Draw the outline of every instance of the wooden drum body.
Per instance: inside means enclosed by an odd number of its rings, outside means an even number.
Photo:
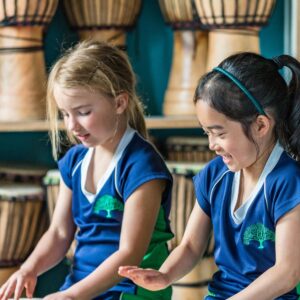
[[[195,204],[195,196],[192,177],[202,169],[203,165],[192,164],[170,163],[169,161],[168,166],[171,171],[173,176],[174,184],[172,195],[171,222],[171,227],[175,235],[174,239],[170,241],[169,246],[170,250],[174,249],[181,241],[190,215]],[[213,254],[214,248],[214,240],[212,235],[208,242],[208,246],[202,259],[194,268],[194,269],[181,279],[173,284],[173,291],[172,300],[187,300],[202,299],[208,293],[207,286],[213,275],[217,270],[214,260]]]
[[[169,77],[168,86],[164,96],[163,113],[166,115],[195,115],[193,100],[194,93],[200,76],[206,71],[207,47],[207,33],[200,30],[200,24],[196,9],[191,0],[184,1],[178,0],[159,0],[160,7],[166,22],[170,24],[174,31],[174,37],[172,66]]]
[[[277,0],[229,0],[225,1],[221,0],[195,0],[195,4],[203,27],[209,30],[208,55],[208,60],[207,69],[209,71],[220,63],[224,59],[228,56],[237,52],[249,51],[250,52],[260,53],[259,40],[259,30],[267,24]]]
[[[20,265],[27,257],[31,252],[39,239],[44,232],[48,223],[48,218],[45,216],[44,211],[45,198],[43,189],[40,185],[34,184],[28,184],[1,182],[0,185],[0,267],[10,267]]]
[[[43,182],[46,187],[46,197],[48,209],[48,214],[50,219],[52,218],[57,198],[59,189],[60,175],[59,170],[55,169],[51,170],[49,170],[43,180]]]
[[[100,41],[106,41],[118,46],[124,46],[125,44],[126,30],[133,26],[141,7],[141,0],[129,0],[131,1],[123,0],[64,0],[64,4],[67,16],[73,28],[79,31],[79,35],[82,40],[91,38]]]
[[[58,0],[17,0],[13,1],[9,0],[2,0],[0,7],[0,121],[18,121],[42,119],[45,117],[45,106],[44,102],[45,92],[46,76],[42,40],[44,28],[51,20],[58,4]]]

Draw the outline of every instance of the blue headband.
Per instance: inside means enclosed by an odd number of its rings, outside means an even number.
[[[243,91],[243,92],[248,98],[256,108],[260,115],[266,115],[266,114],[261,105],[251,94],[247,89],[237,78],[227,71],[219,67],[212,69],[221,73],[227,77],[239,87],[239,89]]]

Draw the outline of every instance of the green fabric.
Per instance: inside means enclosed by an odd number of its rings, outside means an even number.
[[[149,247],[145,255],[141,264],[141,268],[146,268],[159,269],[169,254],[167,245],[167,241],[173,238],[174,235],[172,234],[166,221],[165,214],[164,210],[161,207]],[[171,286],[163,290],[153,292],[138,286],[135,294],[129,294],[123,293],[120,299],[125,300],[154,300],[170,300],[172,295],[172,291]]]

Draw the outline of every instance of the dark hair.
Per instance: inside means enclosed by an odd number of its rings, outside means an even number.
[[[288,55],[282,55],[272,59],[267,59],[260,55],[248,52],[244,52],[230,56],[220,63],[219,67],[227,71],[237,78],[259,102],[266,113],[274,118],[275,124],[275,136],[286,150],[296,159],[300,160],[300,91],[299,87],[300,73],[300,63],[295,59]],[[258,112],[256,108],[241,89],[231,80],[223,74],[214,70],[203,76],[200,80],[195,92],[194,99],[194,104],[198,101],[207,101],[211,107],[233,120],[240,122],[247,137],[254,142],[250,132],[250,125],[256,119]],[[291,70],[292,76],[288,84],[284,79],[279,72],[279,69],[285,66]]]

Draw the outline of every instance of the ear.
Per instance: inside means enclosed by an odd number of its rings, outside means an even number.
[[[127,93],[121,93],[115,98],[116,108],[116,112],[117,114],[121,114],[127,109],[129,100],[129,97]]]
[[[254,128],[255,134],[259,137],[263,137],[267,134],[268,134],[271,129],[272,131],[272,122],[271,118],[268,117],[264,115],[259,115],[256,119],[254,123]]]

